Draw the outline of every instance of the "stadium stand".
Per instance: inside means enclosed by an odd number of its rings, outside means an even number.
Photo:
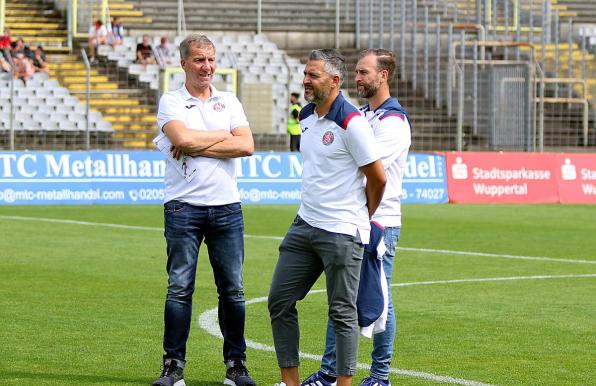
[[[588,0],[558,0],[558,3],[565,6],[570,11],[574,13],[574,19],[575,23],[582,24],[589,24],[593,25],[596,21],[596,2]]]
[[[86,129],[87,122],[85,117],[86,109],[77,98],[71,95],[66,88],[60,86],[56,80],[46,78],[45,74],[38,73],[25,85],[19,81],[14,81],[14,113],[13,122],[18,140],[25,146],[37,147],[45,143],[51,144],[52,148],[68,148],[82,141],[83,133]],[[10,121],[10,79],[6,74],[0,77],[0,104],[1,108],[0,117],[1,122],[0,127],[2,140],[6,142]],[[95,112],[90,114],[89,127],[94,140],[98,147],[107,147],[111,145],[110,140],[113,131],[109,122],[104,121],[100,113]]]
[[[275,96],[272,104],[259,107],[271,110],[271,118],[266,128],[253,127],[259,132],[284,132],[286,124],[287,106],[286,100],[289,100],[288,87],[292,90],[301,90],[303,65],[297,58],[289,57],[264,35],[259,35],[248,33],[236,33],[238,34],[216,35],[211,37],[218,50],[218,68],[235,67],[241,72],[241,88],[257,84],[270,86]],[[124,45],[115,47],[105,46],[100,47],[99,55],[136,78],[138,82],[147,84],[149,88],[157,92],[159,88],[159,65],[147,65],[135,64],[135,48],[140,38],[126,37],[124,41]],[[176,37],[174,49],[173,67],[178,67],[179,59],[179,47],[182,37]],[[158,46],[160,37],[156,36],[153,42],[153,47]],[[184,77],[175,83],[180,85]]]
[[[92,133],[91,143],[97,147],[147,148],[154,135],[155,98],[147,97],[145,91],[134,88],[130,90],[127,85],[112,81],[108,72],[100,73],[101,68],[92,68],[90,74],[91,100],[90,129]],[[11,30],[14,37],[25,34],[33,47],[38,44],[53,44],[44,48],[49,54],[51,85],[63,85],[55,92],[68,97],[66,104],[56,100],[45,101],[51,106],[62,109],[74,104],[74,100],[85,101],[86,85],[86,72],[84,63],[78,55],[69,54],[66,42],[66,19],[63,14],[54,9],[53,2],[41,1],[13,2],[9,1],[7,5],[7,13],[12,16],[6,20],[6,24]],[[80,148],[84,143],[83,136],[86,124],[84,107],[78,107],[79,115],[55,116],[64,118],[65,122],[60,122],[56,125],[48,124],[48,127],[66,128],[71,140],[63,142],[65,147]],[[121,15],[127,23],[150,22],[149,18],[142,18],[142,13],[133,9],[132,5],[127,5],[123,2],[114,2],[112,15]],[[26,125],[18,119],[24,117],[20,115],[16,118],[17,128]],[[30,15],[44,15],[45,22],[41,24],[39,17]],[[22,144],[24,147],[37,145],[30,141]],[[55,147],[55,141],[47,144]]]
[[[401,13],[405,12],[407,22],[405,41],[406,53],[393,91],[411,111],[414,124],[414,148],[418,150],[456,149],[457,132],[456,115],[446,104],[447,95],[436,98],[433,92],[426,92],[423,83],[423,71],[429,73],[435,69],[424,68],[423,34],[424,8],[428,13],[428,20],[433,21],[439,16],[442,27],[440,35],[442,49],[438,58],[433,49],[427,54],[426,65],[441,62],[439,86],[432,75],[426,87],[447,90],[447,65],[449,61],[447,24],[468,24],[477,22],[476,1],[454,0],[439,2],[428,0],[397,0],[397,6],[402,8],[393,15],[389,12],[389,1],[385,1],[385,12],[375,12],[373,28],[380,29],[378,14],[384,14],[385,31],[389,31],[392,17],[399,25]],[[267,36],[291,56],[300,57],[304,63],[306,53],[317,44],[313,39],[324,36],[320,41],[327,45],[331,41],[335,15],[334,2],[322,0],[303,0],[288,5],[266,0],[262,2],[262,29]],[[257,11],[255,1],[224,1],[208,5],[185,1],[186,23],[188,29],[219,33],[222,29],[229,30],[254,31]],[[544,146],[576,146],[583,144],[583,109],[581,105],[549,104],[544,105]],[[543,9],[542,1],[520,1],[509,4],[519,4],[519,24],[526,25],[519,36],[522,41],[533,41],[536,60],[541,61],[541,23],[549,16],[551,22],[555,12],[560,19],[560,39],[566,39],[563,20],[577,16],[577,11],[566,6],[564,2],[550,1],[548,11]],[[553,44],[551,36],[545,47],[545,59],[542,63],[546,78],[582,78],[581,48],[574,40],[571,54],[567,54],[567,42],[559,41],[558,50],[565,51],[556,67],[547,57],[553,58]],[[152,24],[150,28],[172,30],[176,28],[176,0],[140,1],[135,4],[147,15],[160,15],[160,22]],[[498,28],[486,28],[487,40],[503,41],[516,39],[513,27],[513,8],[506,16],[505,3],[494,0],[493,5],[496,16],[489,22]],[[490,132],[475,130],[470,123],[471,114],[466,107],[463,126],[464,147],[470,149],[482,149],[490,146]],[[354,45],[348,36],[353,36],[356,16],[354,1],[341,1],[343,8],[340,15],[342,45]],[[549,97],[554,87],[561,96],[583,97],[583,86],[577,83],[554,85],[547,82],[546,91]],[[366,34],[363,40],[366,45],[368,10],[365,5],[361,13],[361,31]],[[594,87],[587,78],[585,98],[593,104]],[[349,58],[350,67],[355,64],[355,49],[341,48]],[[593,70],[593,56],[587,54],[585,71],[589,77]],[[502,50],[494,49],[493,59],[507,59]],[[345,89],[349,95],[356,95],[349,78]],[[379,44],[374,32],[368,39],[374,46]],[[468,28],[466,40],[471,41],[476,34]],[[283,123],[278,123],[272,132],[282,132]],[[488,118],[481,115],[479,125],[487,125]],[[521,49],[522,59],[530,60],[528,52]],[[456,27],[452,39],[457,40],[461,30]],[[285,105],[285,97],[273,98]],[[393,48],[400,55],[399,43]],[[292,11],[296,9],[302,10],[298,16]],[[504,31],[505,24],[510,24],[509,31]],[[411,28],[414,20],[418,23],[415,29]],[[568,56],[574,60],[570,65],[567,60]],[[145,31],[149,26],[138,25]],[[415,45],[411,36],[417,37]],[[400,27],[395,25],[396,35]],[[418,48],[412,55],[412,47]],[[390,46],[385,38],[385,46]]]
[[[333,32],[335,27],[330,21],[335,19],[335,9],[329,1],[303,0],[284,2],[273,0],[262,0],[262,23],[263,31],[295,31],[308,32],[312,31],[325,32]],[[186,14],[185,18],[188,30],[237,31],[255,31],[257,20],[257,1],[251,0],[221,0],[216,2],[188,1],[184,2]],[[152,25],[146,25],[147,29],[176,30],[177,26],[177,0],[129,0],[147,16],[153,19]]]
[[[462,144],[464,150],[519,149],[536,151],[537,133],[541,128],[541,143],[548,149],[596,146],[596,28],[592,1],[574,0],[531,0],[478,2],[474,0],[404,0],[369,2],[341,1],[339,35],[335,34],[335,2],[328,0],[299,0],[289,3],[270,0],[262,0],[261,34],[257,34],[257,2],[253,0],[222,0],[214,3],[184,1],[185,30],[206,32],[218,48],[218,68],[236,68],[239,79],[238,91],[254,131],[257,150],[287,150],[287,138],[285,131],[289,91],[300,91],[304,63],[310,48],[333,46],[337,38],[352,70],[357,58],[356,37],[361,48],[381,45],[396,52],[400,64],[392,91],[409,110],[413,123],[413,150],[455,150]],[[161,89],[161,65],[135,65],[135,47],[143,34],[150,34],[155,48],[161,36],[169,36],[174,54],[173,66],[179,61],[178,46],[183,36],[179,36],[178,0],[110,0],[108,9],[102,11],[100,1],[78,0],[80,7],[86,4],[84,15],[77,18],[80,30],[94,18],[119,16],[125,25],[124,45],[99,47],[99,63],[91,68],[91,105],[114,130],[107,146],[119,148],[150,148],[155,129],[155,108]],[[21,31],[32,44],[42,43],[50,52],[51,76],[71,95],[85,100],[86,69],[76,50],[87,43],[80,37],[75,39],[72,54],[67,47],[65,23],[64,0],[7,0],[6,22],[16,38]],[[525,79],[529,93],[512,89],[508,105],[497,99],[492,81],[505,82],[510,78],[493,69],[502,65],[519,72],[511,79]],[[514,136],[506,127],[512,126],[525,132],[528,138],[516,139],[516,143],[495,141],[495,130],[501,130],[499,124],[506,128],[502,135]],[[350,75],[343,86],[348,97],[357,95]],[[173,74],[170,86],[182,83],[184,74]],[[517,114],[528,116],[527,120],[507,121],[507,117]],[[524,76],[520,65],[533,69]],[[514,100],[524,108],[516,113]],[[81,118],[73,114],[65,120]]]

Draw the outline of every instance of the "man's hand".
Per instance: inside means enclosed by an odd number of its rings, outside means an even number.
[[[170,150],[172,153],[174,158],[176,159],[180,159],[180,158],[184,153],[184,151],[180,148],[173,145],[172,145],[170,149]]]

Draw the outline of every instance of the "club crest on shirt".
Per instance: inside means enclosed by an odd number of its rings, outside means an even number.
[[[328,146],[333,143],[334,139],[334,135],[332,131],[326,131],[323,136],[322,139],[322,143],[326,146]]]
[[[221,111],[225,110],[226,107],[224,103],[219,101],[213,105],[213,110],[217,112],[221,112]]]

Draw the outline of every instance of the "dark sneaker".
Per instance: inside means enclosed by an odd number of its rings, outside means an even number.
[[[152,386],[186,386],[183,375],[183,368],[178,366],[178,362],[173,360],[164,362],[164,367],[160,377],[153,382]]]
[[[316,372],[316,373],[311,374],[306,380],[301,383],[301,386],[334,386],[338,383],[336,382],[331,382],[325,379],[321,373],[320,372]]]
[[[256,386],[256,382],[251,378],[245,364],[245,361],[241,360],[236,360],[232,361],[228,361],[226,364],[227,369],[225,378],[223,382],[224,385],[237,386]]]
[[[391,386],[390,381],[388,380],[382,380],[371,376],[366,378],[361,382],[360,386]]]

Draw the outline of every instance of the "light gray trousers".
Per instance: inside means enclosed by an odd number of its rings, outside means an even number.
[[[321,274],[325,271],[328,302],[328,317],[332,321],[336,337],[337,375],[353,375],[356,369],[359,335],[356,302],[363,251],[363,246],[350,235],[334,233],[310,226],[297,215],[279,248],[280,254],[273,277],[268,300],[274,342],[279,368],[295,367],[299,366],[299,327],[296,306],[297,301],[303,299]]]

